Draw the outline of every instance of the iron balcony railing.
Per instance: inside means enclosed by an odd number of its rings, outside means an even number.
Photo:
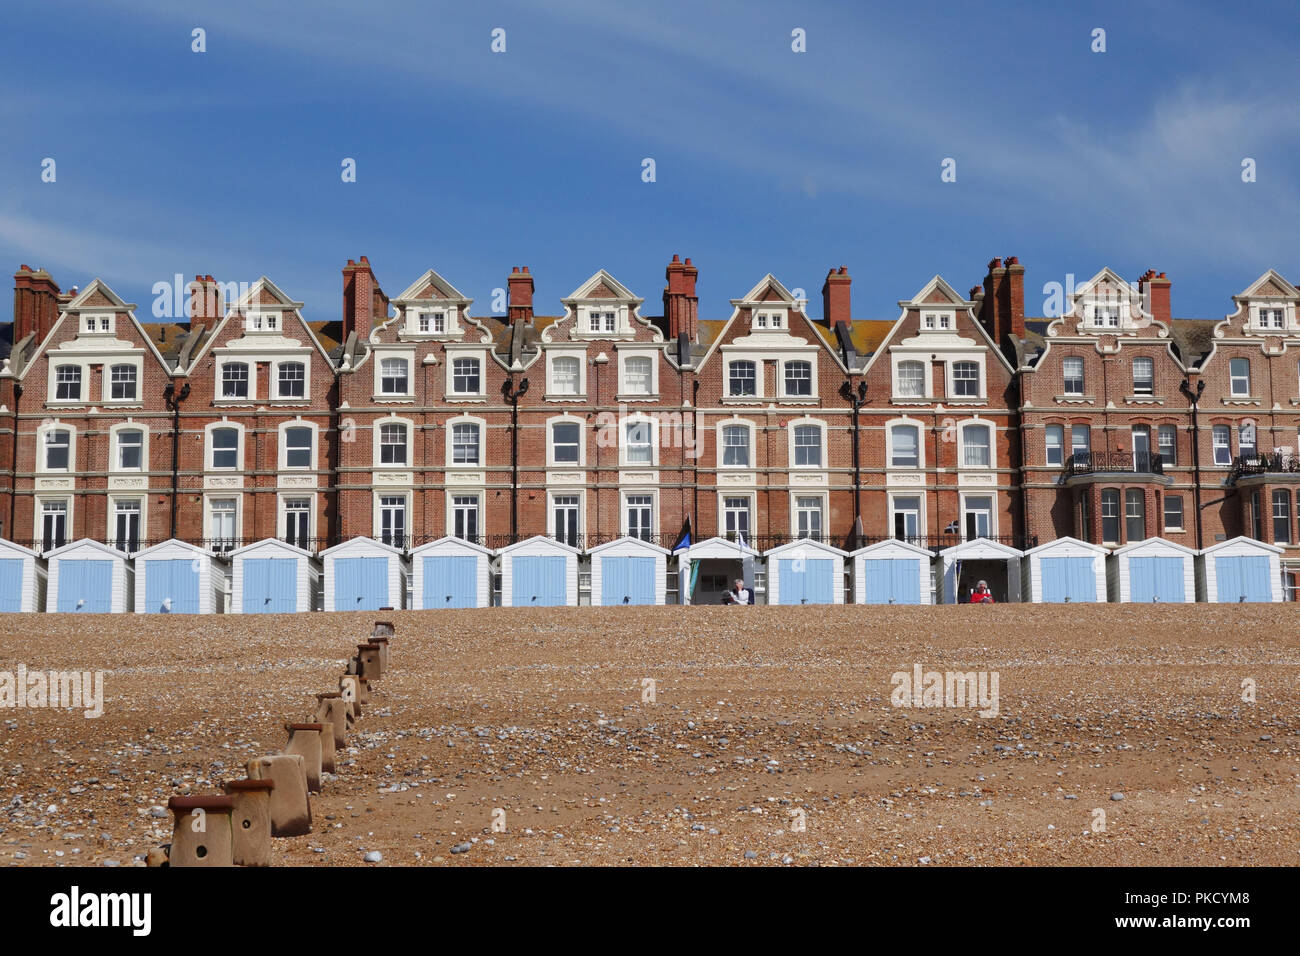
[[[1241,477],[1263,474],[1289,474],[1300,473],[1300,456],[1291,453],[1275,452],[1276,453],[1238,456],[1234,459],[1228,481],[1232,482]]]
[[[937,552],[973,538],[957,532],[926,536],[865,536],[855,541],[848,535],[838,538],[823,534],[800,536],[789,534],[744,535],[745,546],[760,553],[797,540],[820,541],[843,549],[856,548],[888,540],[901,540]],[[181,538],[176,539],[219,555],[267,539],[218,537],[193,539]],[[592,533],[575,535],[547,536],[584,551],[626,536],[618,533]],[[407,552],[446,535],[414,533],[401,535],[379,535],[372,538]],[[91,539],[130,556],[171,539],[122,539],[101,537]],[[494,551],[533,537],[528,534],[483,534],[472,536],[455,536]],[[277,538],[315,554],[351,539],[339,537],[290,538]],[[19,539],[13,542],[43,554],[82,538]],[[1037,545],[1037,536],[979,536],[1021,550]],[[645,533],[631,536],[671,550],[681,537],[676,533]],[[725,533],[718,536],[728,540],[737,541],[735,533]],[[712,535],[696,535],[694,541],[704,540]]]
[[[1128,473],[1164,475],[1163,455],[1144,452],[1111,451],[1109,452],[1076,452],[1068,457],[1063,466],[1063,476],[1067,478],[1075,476],[1104,473]]]

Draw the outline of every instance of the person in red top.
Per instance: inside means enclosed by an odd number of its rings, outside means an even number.
[[[995,603],[994,599],[988,588],[986,581],[981,580],[977,584],[970,597],[970,603],[989,604]]]

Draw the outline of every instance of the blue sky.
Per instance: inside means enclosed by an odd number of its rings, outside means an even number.
[[[543,315],[598,268],[607,268],[659,313],[664,265],[678,252],[700,266],[701,317],[719,317],[767,271],[809,295],[816,316],[827,268],[849,266],[856,317],[888,318],[936,272],[962,292],[979,281],[991,256],[1018,254],[1026,267],[1027,311],[1041,312],[1043,283],[1087,278],[1106,264],[1133,280],[1150,266],[1171,275],[1175,316],[1219,317],[1232,309],[1229,297],[1270,266],[1300,282],[1300,75],[1293,52],[1300,14],[1292,3],[767,3],[388,3],[126,0],[107,5],[46,1],[1,36],[0,264],[46,266],[65,289],[100,276],[149,318],[153,284],[178,273],[249,282],[266,273],[316,320],[339,317],[343,263],[366,253],[390,296],[432,267],[472,298],[482,315],[513,265],[530,265]],[[343,157],[357,160],[357,183],[340,181]],[[206,29],[207,53],[191,53],[192,28]],[[957,160],[957,182],[940,182],[943,158]],[[1241,182],[1242,158],[1257,160],[1257,182]],[[40,182],[43,158],[56,159],[57,182]],[[1107,52],[1091,53],[1091,31],[1105,28]],[[491,53],[491,30],[506,30],[506,53]],[[806,30],[807,53],[791,52],[792,29]],[[655,159],[657,182],[642,182],[642,158]]]

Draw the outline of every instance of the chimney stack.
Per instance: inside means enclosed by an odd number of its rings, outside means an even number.
[[[1171,308],[1171,282],[1163,272],[1157,274],[1154,269],[1150,269],[1139,279],[1139,288],[1143,295],[1143,305],[1153,319],[1166,323],[1172,321]]]
[[[520,267],[516,266],[512,270],[508,280],[508,319],[511,324],[520,323],[533,324],[533,301],[534,283],[527,266]]]
[[[224,315],[225,304],[222,300],[219,285],[212,275],[197,275],[188,287],[190,293],[189,306],[189,321],[192,330],[201,327],[214,328]]]
[[[836,325],[844,325],[847,329],[851,329],[851,298],[850,294],[851,278],[847,272],[847,267],[842,265],[837,271],[833,268],[829,271],[822,289],[825,321],[832,330]]]
[[[697,268],[693,266],[688,256],[683,263],[675,253],[666,269],[667,284],[663,294],[664,315],[667,321],[669,338],[675,340],[685,333],[690,343],[697,341],[698,323],[698,298],[696,294]]]
[[[1004,335],[1008,333],[1020,339],[1025,337],[1024,290],[1024,269],[1017,256],[1010,256],[1006,261],[1007,313],[1007,323],[1003,331]],[[996,343],[1001,346],[1003,343],[1000,338]]]
[[[996,257],[988,263],[988,271],[983,283],[984,290],[979,317],[981,323],[996,343],[1000,344],[1004,326],[1003,311],[1003,303],[1005,299],[1006,270],[1000,257]]]
[[[60,309],[60,290],[48,272],[42,269],[33,269],[25,264],[14,274],[14,342],[21,340],[26,335],[34,333],[38,342],[44,339],[57,320]]]
[[[367,257],[363,255],[358,262],[350,259],[343,270],[343,317],[342,334],[345,342],[351,332],[355,331],[359,339],[367,340],[377,318],[381,323],[387,316],[388,299],[377,285],[373,271]]]

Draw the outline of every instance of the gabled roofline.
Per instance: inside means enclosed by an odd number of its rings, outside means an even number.
[[[936,274],[911,300],[899,300],[901,311],[893,325],[863,366],[861,374],[866,375],[874,366],[880,356],[887,353],[891,342],[899,330],[909,311],[914,310],[919,311],[927,307],[938,308],[932,303],[923,303],[918,301],[930,288],[941,288],[956,297],[956,301],[951,304],[955,311],[964,311],[976,329],[977,334],[1006,370],[1014,376],[1017,370],[1007,358],[1000,347],[994,342],[974,311],[976,302],[962,298],[940,275]],[[954,327],[953,334],[960,335]]]
[[[126,303],[105,283],[96,276],[73,300],[63,307],[58,318],[17,375],[19,382],[23,381],[28,371],[40,356],[48,352],[50,343],[71,312],[79,312],[89,307],[76,304],[87,296],[92,290],[99,289],[115,303],[112,311],[125,311],[128,319],[134,326],[140,337],[169,377],[177,374],[178,369],[170,365],[145,331],[135,315],[136,304]]]
[[[331,358],[302,314],[304,303],[291,301],[267,276],[262,276],[237,300],[229,305],[224,315],[214,327],[188,365],[182,369],[178,366],[176,373],[189,377],[196,366],[211,350],[220,333],[231,320],[246,306],[256,290],[265,287],[282,300],[281,305],[292,310],[294,315],[300,323],[310,342],[321,355],[333,374],[337,375],[338,367]]]
[[[769,272],[761,281],[748,292],[745,298],[731,300],[733,311],[699,360],[691,365],[692,372],[698,375],[721,346],[724,339],[739,315],[742,308],[762,307],[764,303],[770,304],[772,300],[759,300],[754,297],[770,285],[774,285],[779,295],[783,296],[792,313],[801,316],[813,338],[811,343],[826,351],[846,375],[857,373],[846,366],[841,356],[819,333],[817,327],[802,308],[798,308],[798,302],[786,287]]]

